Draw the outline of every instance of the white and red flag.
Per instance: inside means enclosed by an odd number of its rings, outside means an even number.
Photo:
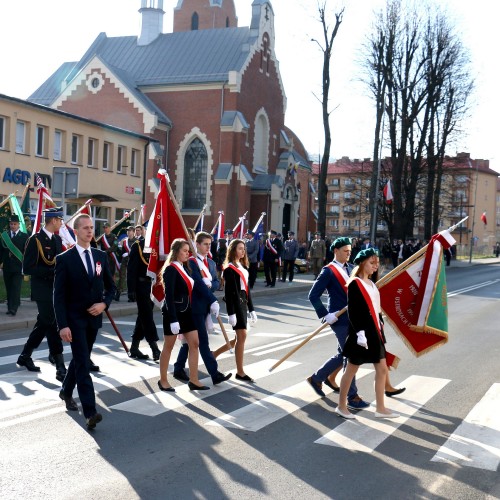
[[[37,206],[37,210],[34,223],[33,225],[32,234],[37,233],[40,229],[42,220],[43,212],[44,208],[49,208],[56,207],[56,205],[45,186],[44,185],[42,180],[39,175],[35,172],[35,180],[37,187],[38,201]]]
[[[211,234],[216,242],[220,239],[224,239],[224,214],[223,210],[218,212],[219,215],[216,223],[211,232]]]
[[[233,238],[236,239],[243,239],[245,232],[245,227],[246,213],[241,217],[239,217],[239,221],[238,222],[233,229]]]
[[[389,179],[383,189],[383,193],[385,200],[387,204],[391,204],[393,200],[393,195],[392,191],[391,182]]]
[[[144,251],[151,253],[149,261],[147,274],[152,278],[151,300],[160,307],[164,299],[164,291],[160,276],[162,268],[169,252],[172,241],[177,238],[186,238],[185,226],[176,210],[174,205],[169,195],[167,184],[169,182],[167,174],[163,168],[158,171],[158,177],[160,181],[160,186],[154,209],[149,220],[145,240],[145,247]]]

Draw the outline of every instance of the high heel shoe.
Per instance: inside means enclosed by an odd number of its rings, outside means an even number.
[[[385,395],[388,397],[390,397],[398,395],[402,393],[407,389],[405,388],[398,388],[400,389],[396,389],[393,391],[385,391]]]
[[[160,391],[167,392],[175,392],[175,388],[171,387],[169,387],[167,388],[162,386],[160,381],[158,381],[158,386],[160,390]]]
[[[188,383],[188,386],[191,391],[198,390],[205,391],[203,390],[208,390],[211,389],[207,386],[198,386],[192,382],[190,380]]]

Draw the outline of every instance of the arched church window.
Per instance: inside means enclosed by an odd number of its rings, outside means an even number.
[[[199,28],[199,17],[197,13],[195,11],[192,16],[191,23],[191,30],[198,30]]]
[[[191,142],[186,151],[184,162],[184,180],[182,202],[183,209],[201,209],[206,202],[207,180],[207,175],[208,157],[206,149],[204,145],[200,139],[196,138]]]
[[[230,24],[229,17],[226,17],[226,28],[230,26]]]
[[[268,168],[269,146],[269,133],[270,127],[267,118],[264,114],[260,114],[256,119],[255,128],[254,151],[254,167],[263,167],[267,172]]]

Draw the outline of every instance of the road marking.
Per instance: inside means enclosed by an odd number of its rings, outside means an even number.
[[[269,354],[279,350],[286,349],[297,345],[301,343],[303,339],[299,339],[299,340],[294,341],[287,344],[281,345],[280,346],[253,353],[254,356],[261,356]],[[331,334],[327,330],[327,332],[316,335],[312,340],[316,340]]]
[[[213,420],[206,423],[206,425],[220,427],[243,429],[252,432],[256,432],[288,415],[321,398],[315,393],[307,382],[303,381],[284,390],[258,401],[245,406],[228,414],[223,415]],[[373,369],[368,369],[360,368],[357,375],[357,380],[373,372]],[[334,392],[329,388],[323,385],[323,389],[326,395]]]
[[[495,383],[491,387],[477,404],[473,408],[464,420],[430,461],[437,462],[444,462],[461,466],[471,467],[493,471],[497,471],[500,461],[500,383]]]
[[[390,436],[413,415],[418,412],[421,407],[448,384],[451,380],[413,375],[399,385],[406,386],[408,396],[412,399],[407,399],[400,397],[391,399],[388,405],[390,409],[402,415],[396,419],[378,419],[374,418],[375,407],[373,406],[356,414],[356,419],[344,421],[334,429],[314,442],[318,444],[340,447],[353,451],[359,451],[371,454],[384,440]]]
[[[208,391],[203,391],[191,392],[186,384],[176,387],[176,393],[159,392],[160,391],[127,401],[110,407],[111,410],[121,410],[152,417],[191,404],[236,387],[240,387],[242,383],[229,380],[212,388]],[[267,359],[245,366],[245,371],[251,374],[254,379],[257,380],[270,375],[269,368],[277,361],[272,359]],[[286,361],[272,373],[285,370],[292,367],[299,365],[300,363]],[[204,385],[209,383],[210,379],[206,378],[200,381]]]
[[[289,338],[295,336],[295,334],[281,333],[260,332],[252,334],[255,337],[260,337]]]
[[[496,279],[496,280],[489,281],[481,283],[460,289],[453,291],[449,292],[446,296],[451,297],[465,293],[478,289],[498,283],[500,279]]]

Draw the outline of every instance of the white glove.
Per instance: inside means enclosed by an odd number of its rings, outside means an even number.
[[[234,314],[228,316],[228,321],[230,325],[234,327],[235,326],[237,322],[236,315]]]
[[[220,306],[218,302],[216,301],[212,303],[210,307],[210,314],[211,314],[215,315],[216,319],[219,315],[220,310]]]
[[[212,281],[211,279],[207,277],[202,277],[203,281],[208,288],[211,288],[212,286]]]
[[[173,323],[170,323],[170,329],[172,333],[176,335],[179,334],[180,330],[180,324],[177,322]]]
[[[214,325],[210,314],[206,316],[205,325],[208,333],[213,333],[214,327]]]
[[[322,319],[326,320],[324,321],[331,325],[338,321],[338,319],[335,312],[331,313],[329,313]]]
[[[360,330],[362,331],[357,332],[357,344],[364,348],[368,349],[367,341],[364,330]]]
[[[250,321],[254,324],[256,323],[258,318],[257,319],[257,315],[255,311],[252,311],[248,314],[250,314]]]

